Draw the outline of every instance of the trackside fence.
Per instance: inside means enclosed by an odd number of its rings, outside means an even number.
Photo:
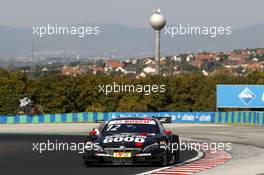
[[[4,115],[0,115],[0,124],[28,124],[51,123],[67,123],[90,122],[106,121],[110,119],[121,116],[147,116],[158,117],[166,119],[171,123],[201,123],[224,124],[228,124],[251,125],[255,125],[264,126],[264,112],[259,112],[255,111],[249,112],[233,111],[235,112],[91,112],[75,113],[53,114],[29,115],[16,115],[10,116]]]

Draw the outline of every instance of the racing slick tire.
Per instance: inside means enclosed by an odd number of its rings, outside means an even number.
[[[161,166],[167,166],[169,163],[168,157],[168,153],[166,152],[165,151],[161,159]]]
[[[172,157],[173,155],[172,159],[174,164],[179,163],[180,163],[180,149],[179,136],[175,135],[173,135],[172,139],[172,143],[176,144],[176,147],[174,144],[174,148],[177,148],[177,150],[173,150],[173,154]]]

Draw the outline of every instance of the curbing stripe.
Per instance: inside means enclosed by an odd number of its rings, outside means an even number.
[[[230,154],[226,152],[221,150],[222,151],[217,150],[219,151],[215,153],[213,153],[210,151],[205,151],[205,155],[203,159],[201,159],[197,160],[197,161],[182,165],[183,166],[176,166],[165,169],[160,170],[155,172],[151,172],[147,174],[151,174],[159,175],[174,174],[193,174],[213,168],[218,166],[230,160],[231,159],[231,155]]]

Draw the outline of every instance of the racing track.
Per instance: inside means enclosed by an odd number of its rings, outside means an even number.
[[[56,124],[50,125],[46,124],[23,125],[0,125],[0,133],[20,133],[20,135],[14,134],[0,134],[0,175],[11,174],[49,174],[53,175],[66,174],[90,174],[101,175],[105,174],[110,175],[112,174],[117,175],[142,173],[158,168],[156,167],[99,167],[87,168],[82,165],[82,158],[77,152],[48,152],[41,154],[32,151],[32,141],[37,141],[49,139],[54,139],[58,138],[69,141],[73,140],[78,141],[82,140],[84,136],[59,136],[47,135],[46,132],[74,134],[87,134],[87,131],[94,127],[94,124],[84,123],[86,124]],[[204,142],[232,142],[232,149],[230,152],[232,159],[219,166],[199,172],[197,175],[221,175],[225,174],[230,175],[236,174],[243,175],[264,175],[264,169],[263,165],[264,155],[264,127],[216,125],[196,124],[170,124],[165,127],[171,130],[182,138],[189,139],[195,139]],[[195,155],[190,152],[182,152],[182,158],[188,159]],[[45,133],[45,135],[27,135],[21,133],[29,133],[29,132]],[[208,163],[202,159],[201,160],[204,164]],[[218,157],[216,155],[212,157]]]
[[[103,167],[87,167],[81,163],[83,162],[81,154],[77,152],[71,151],[56,151],[52,152],[46,151],[41,154],[36,151],[32,151],[33,147],[33,142],[36,143],[47,142],[47,140],[54,141],[71,143],[72,142],[78,143],[84,141],[86,136],[62,135],[44,135],[28,134],[30,135],[22,134],[0,134],[0,175],[14,175],[18,174],[37,175],[35,174],[42,175],[57,175],[61,174],[65,175],[70,174],[68,175],[77,174],[75,175],[84,174],[98,175],[107,174],[135,174],[159,168],[159,167],[128,166],[126,167],[115,167],[111,166]],[[182,151],[181,154],[181,161],[185,161],[194,157],[198,154],[196,151]]]

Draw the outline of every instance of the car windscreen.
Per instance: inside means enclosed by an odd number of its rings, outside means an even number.
[[[159,133],[159,129],[156,122],[153,120],[113,120],[115,121],[111,121],[103,128],[102,133],[103,134],[124,133],[155,133],[155,134]]]

